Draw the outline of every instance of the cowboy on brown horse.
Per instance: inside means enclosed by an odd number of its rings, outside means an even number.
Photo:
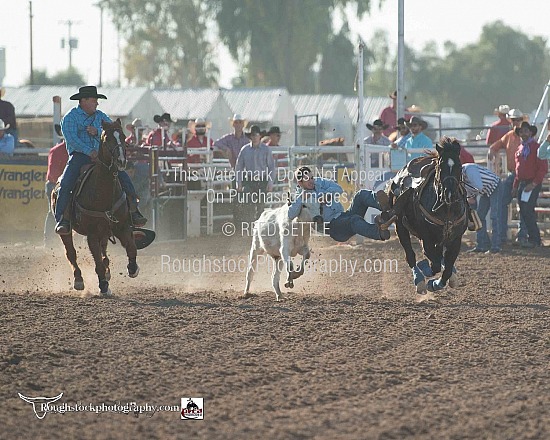
[[[69,155],[69,159],[61,177],[55,212],[56,226],[56,233],[63,235],[70,234],[71,230],[70,220],[65,215],[71,197],[71,193],[78,178],[81,168],[85,165],[97,161],[100,142],[100,135],[102,128],[102,122],[112,123],[111,119],[104,113],[97,109],[98,103],[98,98],[107,99],[105,95],[98,93],[96,86],[85,86],[80,88],[78,93],[71,96],[70,100],[79,100],[79,105],[70,110],[61,121],[61,125]],[[119,171],[118,177],[128,199],[133,225],[142,227],[147,221],[139,211],[136,192],[129,176],[123,171]]]

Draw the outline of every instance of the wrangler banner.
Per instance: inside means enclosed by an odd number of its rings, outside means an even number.
[[[45,192],[47,165],[42,161],[37,160],[33,162],[18,163],[5,161],[0,163],[0,223],[4,231],[14,230],[39,232],[43,230],[45,217],[47,212],[47,202]]]

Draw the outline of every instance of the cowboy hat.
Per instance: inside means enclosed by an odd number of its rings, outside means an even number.
[[[507,114],[507,118],[512,119],[516,119],[523,118],[523,112],[518,109],[511,109]]]
[[[3,120],[1,118],[0,121],[0,131],[2,131],[8,129],[10,126],[10,124],[5,124]]]
[[[231,117],[229,119],[231,126],[233,126],[235,121],[243,121],[243,127],[246,127],[248,123],[248,119],[247,121],[241,114],[236,113]]]
[[[378,119],[371,124],[367,123],[366,125],[368,129],[372,131],[374,128],[375,127],[383,129],[381,130],[386,130],[389,126],[388,124],[384,124],[382,120]]]
[[[409,121],[405,121],[405,125],[410,128],[411,128],[412,125],[418,124],[423,128],[421,129],[426,129],[428,125],[428,123],[424,120],[418,116],[412,116]]]
[[[249,130],[245,132],[245,134],[247,137],[251,137],[253,134],[257,134],[263,137],[266,135],[266,132],[260,129],[261,128],[257,125],[252,125]]]
[[[391,99],[397,99],[397,92],[396,90],[394,91],[388,95]],[[404,99],[407,99],[407,96],[405,96]]]
[[[404,118],[402,117],[397,120],[397,123],[395,127],[397,129],[402,127],[406,127],[406,122],[408,121]]]
[[[271,126],[267,132],[267,135],[276,134],[281,134],[280,128],[277,126]]]
[[[97,91],[97,90],[96,86],[84,86],[79,88],[79,93],[75,94],[70,97],[70,100],[78,100],[86,98],[96,98],[107,99],[106,95],[100,94]]]
[[[191,123],[191,129],[193,129],[198,126],[201,127],[201,126],[207,128],[207,129],[211,128],[212,124],[211,122],[199,117],[200,118],[197,118],[193,121]]]
[[[497,113],[504,114],[508,114],[510,111],[510,107],[507,105],[498,105],[500,106],[496,109],[495,109]]]
[[[167,122],[171,122],[174,123],[178,121],[176,120],[172,120],[171,115],[168,113],[164,113],[161,115],[154,115],[153,119],[155,123],[159,123],[163,121]]]
[[[529,128],[529,129],[531,132],[532,137],[534,137],[537,133],[538,130],[536,126],[534,125],[530,125],[529,122],[523,121],[520,126],[515,128],[514,130],[517,135],[519,136],[519,133],[521,129],[525,128]]]

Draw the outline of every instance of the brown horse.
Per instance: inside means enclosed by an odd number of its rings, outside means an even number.
[[[118,171],[126,167],[125,137],[121,127],[121,122],[118,118],[114,123],[101,122],[103,130],[97,160],[87,172],[82,184],[77,183],[70,207],[70,216],[73,229],[78,233],[87,237],[88,244],[95,262],[95,270],[98,277],[101,296],[112,296],[109,286],[110,275],[109,262],[106,251],[109,239],[114,236],[120,240],[121,244],[125,247],[128,258],[128,275],[133,278],[139,274],[139,268],[136,262],[137,250],[133,235],[130,215],[126,197],[118,178]],[[77,263],[77,257],[72,234],[60,235],[65,248],[67,258],[73,268],[74,280],[74,289],[79,290],[84,290],[84,283],[80,269]],[[52,208],[55,213],[56,195],[57,191],[52,191]]]

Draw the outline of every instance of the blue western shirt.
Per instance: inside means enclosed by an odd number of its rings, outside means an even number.
[[[289,208],[288,214],[290,221],[299,215],[301,209],[303,197],[305,192],[312,193],[317,197],[321,195],[330,194],[330,197],[325,196],[324,199],[328,201],[323,206],[323,221],[328,223],[339,216],[344,210],[342,205],[339,200],[340,195],[344,192],[339,184],[331,180],[319,177],[314,178],[315,185],[313,190],[304,190],[297,186],[297,192],[298,194],[295,200]]]
[[[70,156],[74,152],[79,152],[89,156],[92,151],[99,151],[100,139],[102,128],[101,121],[112,122],[108,116],[100,110],[96,110],[92,115],[88,115],[79,105],[70,110],[63,118],[61,122],[62,131],[66,142],[67,150]],[[92,136],[86,131],[87,126],[94,126],[97,130],[97,136]]]
[[[433,149],[433,141],[427,136],[421,132],[416,135],[417,136],[412,136],[406,141],[405,146],[406,150],[413,149]],[[408,160],[418,157],[425,155],[421,152],[417,153],[413,152],[408,154]]]

